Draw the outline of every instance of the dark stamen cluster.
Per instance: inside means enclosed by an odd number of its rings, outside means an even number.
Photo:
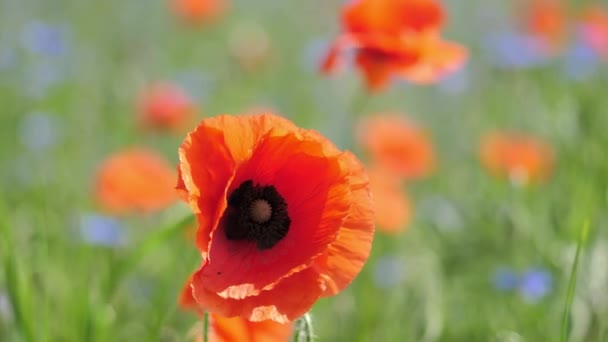
[[[271,248],[287,235],[291,221],[287,209],[287,204],[283,198],[277,191],[274,186],[266,186],[254,185],[253,180],[248,180],[243,183],[228,196],[228,207],[224,213],[225,221],[225,231],[226,237],[230,240],[244,240],[256,242],[257,249],[262,250]]]

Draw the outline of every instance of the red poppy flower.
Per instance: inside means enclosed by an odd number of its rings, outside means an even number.
[[[289,323],[283,324],[272,321],[252,322],[239,317],[226,318],[212,313],[209,320],[209,331],[208,342],[275,342],[288,341],[293,331],[293,324]],[[203,330],[201,325],[197,324],[191,333],[195,336],[195,342],[203,342],[202,336]]]
[[[370,187],[374,203],[374,207],[376,222],[376,227],[381,231],[388,234],[396,234],[402,232],[407,226],[411,219],[412,207],[411,203],[407,195],[403,189],[402,179],[390,172],[380,167],[376,166],[369,169]]]
[[[187,23],[194,23],[194,24],[211,22],[219,17],[226,10],[229,5],[229,0],[172,0],[173,9],[177,16],[178,16]]]
[[[152,86],[144,91],[141,95],[138,102],[139,120],[143,128],[147,128],[164,131],[179,131],[188,126],[192,121],[196,112],[196,106],[187,94],[181,88],[176,85],[165,83],[160,83]]]
[[[358,131],[358,141],[361,146],[368,151],[373,162],[399,176],[411,179],[421,178],[431,173],[435,165],[435,157],[433,147],[428,134],[422,129],[401,116],[390,114],[383,114],[361,120]]]
[[[541,44],[540,48],[546,53],[550,54],[559,52],[564,44],[567,33],[568,19],[566,15],[566,11],[561,1],[557,0],[535,0],[527,4],[523,12],[524,27],[526,32],[537,38]]]
[[[526,185],[532,183],[536,183],[547,179],[551,172],[553,161],[553,153],[551,147],[545,143],[533,137],[518,133],[495,132],[487,135],[483,138],[480,150],[480,157],[483,165],[493,174],[500,177],[507,177],[517,184]]]
[[[171,165],[155,152],[139,148],[134,148],[117,153],[102,162],[98,170],[95,182],[95,196],[100,205],[107,211],[117,213],[124,213],[132,211],[155,211],[165,208],[177,199],[174,188],[175,171]]]
[[[315,131],[300,129],[287,120],[271,114],[236,116],[225,115],[204,120],[187,137],[179,150],[180,162],[177,188],[196,214],[199,224],[196,243],[202,257],[201,268],[191,277],[181,303],[228,317],[238,316],[253,321],[273,320],[282,323],[296,319],[308,311],[319,298],[334,295],[346,287],[360,271],[369,254],[373,236],[373,214],[367,176],[362,166],[351,153],[339,151],[332,143]]]
[[[355,63],[363,71],[369,90],[381,90],[386,86],[391,76],[397,75],[416,83],[426,83],[433,82],[462,66],[467,56],[466,50],[459,45],[442,41],[439,37],[439,31],[445,20],[445,14],[442,6],[436,0],[361,0],[348,3],[343,11],[342,25],[345,32],[335,41],[322,65],[322,71],[326,73],[334,72],[341,63],[342,56],[346,50],[355,50]]]
[[[601,56],[608,57],[608,13],[604,8],[597,6],[588,8],[585,10],[581,19],[581,25],[583,38],[594,51]]]

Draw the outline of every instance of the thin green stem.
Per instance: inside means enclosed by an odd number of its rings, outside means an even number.
[[[567,341],[569,321],[570,312],[574,297],[576,286],[578,270],[579,261],[582,250],[583,249],[587,239],[589,231],[589,221],[585,221],[579,235],[575,257],[572,265],[568,287],[567,292],[565,307],[562,319],[560,341],[563,342]]]
[[[30,310],[31,306],[30,291],[28,284],[25,280],[27,276],[23,273],[23,266],[15,256],[17,255],[13,247],[15,243],[12,235],[9,235],[11,230],[10,226],[8,222],[7,212],[4,207],[0,207],[0,257],[1,265],[4,270],[4,278],[7,295],[11,304],[11,307],[16,330],[20,337],[25,341],[35,341],[35,339]]]
[[[314,334],[311,316],[308,312],[303,317],[299,319],[296,326],[296,330],[294,334],[294,342],[300,342],[301,338],[306,342],[312,342]]]
[[[203,333],[202,339],[203,337],[203,342],[208,342],[209,340],[209,313],[206,311],[203,316],[203,328],[202,335]]]

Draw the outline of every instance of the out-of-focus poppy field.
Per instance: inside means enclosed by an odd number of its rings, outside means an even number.
[[[267,0],[49,1],[0,0],[0,189],[0,341],[608,341],[608,5],[598,0],[439,1],[427,0],[271,1]]]

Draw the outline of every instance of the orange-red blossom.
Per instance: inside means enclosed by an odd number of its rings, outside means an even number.
[[[355,53],[355,62],[362,71],[369,89],[375,91],[385,88],[392,76],[399,76],[411,82],[423,84],[435,82],[460,68],[467,58],[467,50],[458,44],[442,40],[440,34],[446,15],[443,7],[437,0],[360,0],[349,2],[344,8],[342,14],[343,33],[333,43],[322,65],[322,72],[333,73],[342,62],[345,52],[352,49]]]
[[[198,220],[196,243],[202,257],[200,267],[190,278],[181,299],[183,305],[207,311],[226,317],[239,317],[252,321],[272,320],[281,323],[289,322],[305,314],[319,298],[335,295],[345,288],[361,270],[369,255],[374,231],[374,219],[367,175],[359,161],[349,152],[340,151],[328,140],[315,131],[299,128],[286,119],[270,114],[238,116],[224,115],[203,120],[186,138],[179,150],[179,165],[178,190],[193,210]]]

